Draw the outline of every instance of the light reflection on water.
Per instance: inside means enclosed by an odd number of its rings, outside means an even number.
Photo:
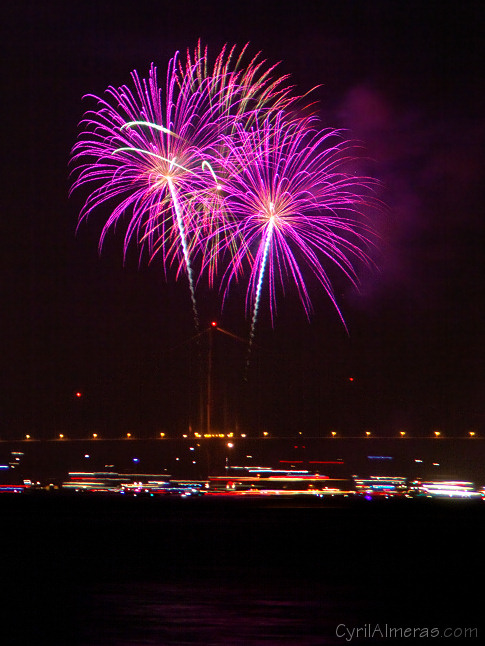
[[[305,587],[240,584],[236,580],[232,585],[227,583],[169,583],[118,584],[99,588],[91,595],[87,619],[87,628],[83,634],[82,646],[163,646],[200,644],[206,646],[320,646],[341,643],[335,636],[335,628],[341,620],[342,612],[338,597],[324,590],[312,590]],[[350,613],[347,607],[345,614],[348,622]]]

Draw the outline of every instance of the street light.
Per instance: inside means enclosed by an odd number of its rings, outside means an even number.
[[[229,457],[226,453],[225,464],[225,469],[228,470],[229,468]],[[226,444],[227,448],[231,449],[234,447],[234,443],[232,442],[227,442]]]

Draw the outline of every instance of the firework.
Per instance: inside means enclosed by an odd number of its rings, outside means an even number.
[[[132,73],[133,90],[126,86],[107,88],[107,98],[91,97],[97,101],[96,109],[87,112],[82,123],[83,131],[73,150],[72,160],[76,174],[72,190],[87,184],[95,186],[81,210],[79,221],[87,219],[93,211],[103,206],[111,210],[102,230],[99,243],[100,250],[108,231],[123,220],[127,220],[124,242],[124,256],[133,240],[140,246],[140,255],[148,248],[149,259],[160,255],[165,272],[170,267],[175,268],[176,277],[185,272],[188,277],[196,323],[195,278],[192,266],[192,257],[202,240],[213,237],[219,227],[218,213],[223,206],[216,174],[208,159],[207,151],[221,151],[226,144],[223,138],[229,136],[243,118],[247,126],[269,116],[272,111],[289,106],[294,99],[290,95],[290,88],[285,86],[286,77],[272,78],[273,67],[267,68],[258,55],[243,67],[242,60],[246,47],[237,57],[235,48],[222,50],[211,69],[208,64],[208,53],[199,44],[193,53],[187,52],[186,61],[182,62],[178,53],[169,62],[164,93],[159,86],[156,66],[152,65],[147,79],[140,78],[136,71]],[[210,276],[212,281],[217,265],[216,259],[212,255]],[[201,253],[204,258],[208,251],[201,246]]]
[[[237,135],[226,142],[231,146],[230,153],[223,162],[228,179],[225,188],[227,193],[226,207],[231,214],[218,236],[213,253],[221,256],[234,239],[241,241],[236,252],[231,254],[222,282],[224,298],[233,282],[249,274],[246,296],[246,307],[252,312],[250,344],[253,338],[264,285],[269,290],[269,305],[272,321],[276,311],[276,295],[278,283],[283,289],[289,279],[295,284],[307,318],[312,312],[312,303],[304,280],[309,271],[318,279],[345,325],[326,267],[330,263],[337,266],[355,286],[358,282],[356,264],[371,262],[367,251],[374,236],[363,215],[370,201],[370,190],[376,183],[371,179],[354,175],[346,169],[352,161],[352,146],[335,130],[317,130],[318,122],[312,117],[299,121],[287,120],[281,111],[275,118],[265,120],[261,126],[247,129],[237,125]]]
[[[184,273],[188,278],[195,321],[198,327],[195,286],[204,270],[212,286],[222,265],[221,286],[224,300],[233,282],[247,276],[246,309],[251,312],[251,345],[263,295],[267,289],[271,319],[276,315],[278,287],[294,282],[308,318],[313,310],[305,279],[309,272],[317,278],[345,325],[327,270],[328,264],[336,265],[355,286],[358,282],[356,264],[370,262],[367,252],[373,233],[363,217],[374,181],[350,173],[351,147],[336,130],[321,130],[316,119],[308,114],[308,105],[297,118],[295,106],[302,103],[286,83],[287,77],[272,78],[273,69],[257,56],[244,64],[246,49],[224,48],[210,68],[207,50],[199,45],[182,60],[178,53],[169,62],[164,90],[160,89],[156,67],[152,65],[147,79],[132,72],[133,87],[108,88],[106,98],[93,97],[97,102],[96,108],[86,113],[80,138],[74,147],[72,159],[76,174],[73,189],[86,185],[95,186],[80,212],[80,223],[102,206],[110,210],[99,240],[100,250],[109,230],[125,220],[124,255],[133,241],[140,247],[140,257],[146,249],[150,259],[160,256],[165,273],[172,268],[177,278]]]

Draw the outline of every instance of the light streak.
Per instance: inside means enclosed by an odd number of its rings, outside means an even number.
[[[161,125],[154,123],[146,121],[131,121],[122,125],[121,128],[122,129],[139,125],[142,126],[150,127],[170,135],[174,137],[178,137],[177,133],[170,130]]]
[[[218,179],[214,170],[212,166],[208,161],[204,160],[201,166],[202,170],[204,170],[204,168],[208,168],[208,169],[212,176],[216,184],[216,188],[220,190],[222,188],[218,181]]]
[[[189,283],[194,319],[196,329],[198,330],[199,324],[196,298],[195,295],[195,290],[194,281],[190,258],[186,237],[182,212],[177,193],[172,179],[168,176],[167,181],[171,195],[174,208],[176,214],[177,222],[185,260],[185,264]]]
[[[272,213],[269,219],[268,226],[266,232],[266,238],[262,255],[262,260],[260,268],[256,291],[252,320],[249,338],[249,343],[247,365],[249,364],[249,353],[253,343],[257,318],[258,314],[263,280],[272,238],[274,227],[274,222],[275,218],[273,205],[271,202],[270,207]]]

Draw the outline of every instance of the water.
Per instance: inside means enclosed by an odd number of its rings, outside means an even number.
[[[482,541],[485,510],[484,505],[456,504],[377,504],[310,506],[303,503],[181,501],[126,500],[87,497],[30,498],[19,496],[0,499],[2,526],[0,537],[4,619],[1,645],[40,644],[71,646],[311,646],[349,643],[337,627],[390,626],[477,626],[482,630],[482,596],[476,592],[476,584],[483,585]],[[352,639],[351,644],[397,643],[363,635]],[[409,639],[405,643],[426,643]]]
[[[156,646],[163,645],[246,646],[287,646],[291,644],[302,646],[315,646],[338,643],[333,636],[335,632],[335,618],[338,614],[338,600],[335,591],[309,590],[299,588],[285,589],[276,588],[268,582],[251,585],[204,582],[189,585],[146,583],[105,586],[92,593],[88,625],[81,643],[87,646],[104,646],[108,644],[119,646],[145,645]]]

